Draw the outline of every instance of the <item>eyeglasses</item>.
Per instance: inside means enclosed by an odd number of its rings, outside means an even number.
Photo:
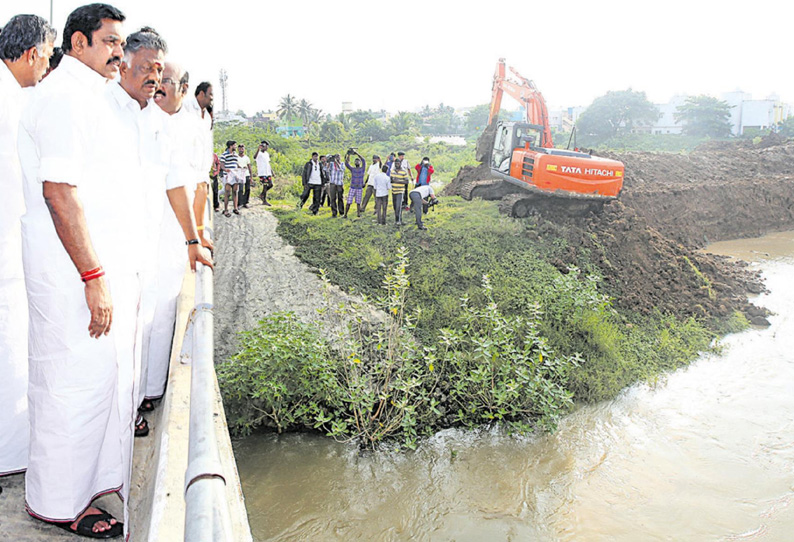
[[[171,84],[175,86],[179,83],[178,82],[172,79],[168,78],[164,78],[161,80],[161,84],[163,85],[167,84]]]

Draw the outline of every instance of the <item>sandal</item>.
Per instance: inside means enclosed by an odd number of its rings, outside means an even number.
[[[99,507],[101,514],[92,514],[84,516],[77,524],[76,529],[70,528],[74,521],[60,522],[45,522],[70,532],[84,537],[98,539],[106,539],[115,538],[123,534],[123,523],[119,522],[112,524],[108,530],[97,532],[93,532],[93,528],[99,521],[104,521],[110,524],[110,520],[114,519],[109,513]]]
[[[235,214],[239,215],[240,213],[238,209],[234,209],[233,212]]]
[[[140,412],[149,412],[153,411],[155,407],[153,403],[153,401],[147,399],[143,401],[138,410]]]
[[[231,215],[231,213],[227,210],[223,212],[223,215],[226,217],[230,217]]]
[[[134,437],[146,437],[149,433],[149,426],[147,420],[141,416],[140,419],[141,421],[135,425],[134,430]]]

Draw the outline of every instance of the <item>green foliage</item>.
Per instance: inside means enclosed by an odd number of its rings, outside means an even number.
[[[783,121],[778,124],[778,132],[781,136],[786,137],[794,137],[794,116],[790,116]]]
[[[625,134],[610,138],[594,146],[594,148],[601,150],[626,151],[669,152],[690,152],[696,149],[699,145],[712,140],[711,138],[672,134],[657,134],[635,133],[633,134]]]
[[[490,109],[490,104],[481,104],[473,108],[465,114],[464,128],[467,135],[479,135],[487,126]]]
[[[465,297],[462,303],[465,325],[460,329],[443,328],[439,346],[421,346],[412,335],[418,311],[408,311],[407,295],[410,291],[407,249],[399,247],[394,264],[384,278],[378,305],[387,313],[387,320],[380,324],[365,323],[360,306],[338,308],[350,316],[350,329],[327,342],[316,327],[300,322],[291,314],[278,313],[263,319],[254,331],[243,333],[240,352],[217,369],[231,428],[237,434],[246,434],[260,426],[274,427],[279,432],[290,429],[317,429],[341,441],[355,440],[369,447],[394,439],[402,446],[414,448],[420,436],[449,425],[474,427],[483,423],[504,422],[523,432],[535,425],[553,430],[560,415],[572,408],[571,394],[564,386],[569,370],[578,360],[555,355],[538,332],[537,312],[527,317],[502,315],[492,297],[490,282],[484,278],[482,290],[485,304],[471,304]]]
[[[457,116],[453,107],[446,106],[442,103],[434,109],[427,106],[420,112],[421,122],[421,133],[424,135],[435,135],[454,134],[460,132],[461,122]]]
[[[620,134],[630,133],[635,126],[642,126],[654,123],[660,117],[657,109],[647,98],[644,92],[633,91],[629,89],[624,91],[610,91],[605,95],[595,99],[593,103],[582,113],[577,122],[580,137],[583,143],[590,145],[595,144]]]
[[[340,402],[334,379],[337,368],[331,358],[328,346],[316,327],[302,323],[292,313],[278,313],[263,319],[254,330],[241,333],[240,350],[230,361],[218,367],[218,380],[223,391],[230,428],[237,434],[245,434],[262,425],[274,426],[279,432],[303,423],[307,416],[311,418],[321,410],[321,405]]]
[[[429,230],[376,228],[366,219],[341,222],[314,218],[294,211],[277,210],[280,234],[296,247],[296,254],[310,266],[325,269],[330,280],[347,290],[356,290],[369,296],[376,295],[385,274],[385,265],[391,265],[400,246],[405,245],[412,263],[410,274],[411,289],[406,293],[408,306],[422,308],[416,316],[414,334],[424,344],[439,345],[444,327],[455,334],[468,327],[468,314],[460,299],[467,298],[469,306],[487,306],[491,299],[505,317],[533,315],[533,324],[550,349],[569,359],[580,354],[582,362],[567,369],[567,388],[580,400],[596,400],[612,397],[627,385],[689,362],[699,350],[706,349],[712,336],[701,322],[661,317],[636,317],[616,312],[602,288],[600,278],[592,271],[573,268],[561,272],[550,263],[565,246],[537,239],[546,235],[541,224],[531,220],[514,220],[500,216],[493,202],[478,201],[465,202],[455,197],[442,197],[442,204],[425,218]],[[480,284],[484,274],[490,277],[490,289],[486,296]],[[682,349],[654,347],[660,341],[665,345],[683,343]]]
[[[678,123],[683,123],[683,132],[688,135],[700,137],[726,137],[731,134],[730,113],[731,106],[726,102],[706,95],[700,95],[692,97],[688,97],[683,105],[679,106],[674,114],[674,120]]]

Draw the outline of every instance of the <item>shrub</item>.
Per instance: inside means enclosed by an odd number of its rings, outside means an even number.
[[[300,322],[293,314],[274,314],[263,319],[255,330],[243,333],[240,352],[219,367],[218,374],[233,433],[245,434],[263,425],[279,430],[317,429],[340,441],[354,440],[371,448],[384,441],[414,449],[419,437],[448,426],[475,427],[484,423],[503,422],[522,432],[536,426],[553,430],[559,417],[572,406],[572,395],[564,388],[568,371],[578,363],[577,357],[556,356],[539,332],[539,310],[527,317],[502,315],[493,299],[491,284],[485,277],[481,294],[486,303],[477,305],[463,299],[464,327],[442,329],[437,345],[421,345],[412,335],[420,311],[408,309],[407,294],[410,289],[407,249],[399,248],[396,261],[382,283],[382,295],[376,302],[387,314],[385,322],[366,322],[361,306],[351,305],[338,308],[349,316],[350,328],[327,342],[316,327]]]

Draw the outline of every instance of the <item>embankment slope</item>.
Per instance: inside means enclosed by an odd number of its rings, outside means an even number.
[[[605,154],[626,164],[625,186],[619,201],[606,205],[601,213],[574,218],[558,217],[549,213],[536,218],[540,232],[565,240],[565,249],[560,252],[558,268],[589,261],[598,267],[616,304],[624,308],[641,312],[657,308],[677,314],[723,317],[738,309],[758,323],[764,323],[760,311],[746,302],[746,294],[760,291],[759,279],[739,264],[695,250],[712,241],[753,236],[794,227],[794,143],[768,140],[757,146],[746,143],[724,143],[707,146],[689,154],[634,152]],[[464,168],[445,190],[445,194],[457,195],[461,186],[472,181],[491,178],[488,167]]]

